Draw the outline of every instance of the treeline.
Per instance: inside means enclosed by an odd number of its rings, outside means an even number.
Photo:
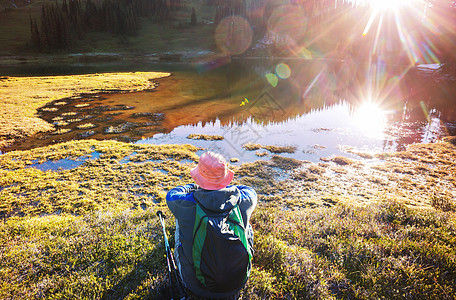
[[[68,49],[72,40],[76,38],[81,39],[86,32],[93,31],[107,32],[118,35],[135,35],[140,27],[140,17],[155,17],[159,20],[164,20],[173,18],[173,12],[181,7],[181,0],[107,0],[99,1],[89,0],[85,1],[77,0],[63,0],[60,5],[57,1],[51,5],[42,6],[40,22],[30,16],[31,39],[34,46],[41,52],[47,52],[60,49]]]
[[[263,34],[268,30],[268,22],[273,12],[278,8],[284,5],[284,1],[272,0],[207,0],[207,5],[215,5],[215,14],[214,21],[216,25],[225,17],[236,15],[242,16],[248,19],[256,33]],[[346,11],[353,8],[354,4],[342,0],[338,1],[330,0],[292,0],[289,4],[294,6],[302,16],[307,18],[308,28],[315,28],[319,27],[321,23],[335,18],[333,16],[339,16],[342,11]],[[290,23],[296,20],[289,20]]]
[[[207,2],[210,4],[215,5],[216,9],[214,21],[217,25],[220,21],[220,20],[228,16],[236,15],[245,16],[247,15],[247,1],[243,0],[211,0]]]
[[[215,5],[215,14],[214,21],[216,25],[224,18],[235,15],[240,16],[249,21],[256,38],[262,39],[266,36],[273,41],[272,47],[282,47],[282,44],[289,44],[292,37],[298,43],[305,43],[305,40],[314,40],[314,44],[319,42],[321,34],[324,31],[327,38],[326,45],[318,45],[321,51],[331,51],[341,41],[347,38],[348,28],[352,27],[354,19],[352,14],[347,14],[343,20],[344,13],[353,9],[354,4],[345,1],[323,0],[290,0],[288,5],[284,5],[284,1],[276,0],[207,0],[207,5]],[[328,36],[328,26],[335,21],[339,23],[337,30],[338,32]],[[285,22],[290,26],[300,26],[302,27],[288,28],[277,23],[280,22]],[[289,11],[284,11],[284,7],[288,7]],[[281,51],[274,48],[273,51]]]

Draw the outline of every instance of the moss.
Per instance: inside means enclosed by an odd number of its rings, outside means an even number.
[[[272,179],[275,174],[273,170],[268,167],[269,163],[265,161],[254,161],[256,162],[242,164],[241,166],[234,169],[237,176],[252,176],[269,179]]]
[[[283,156],[273,155],[272,158],[273,165],[285,170],[290,170],[298,168],[303,165],[304,162],[303,161],[292,158],[282,157]]]
[[[261,151],[257,151],[256,150],[255,155],[259,157],[264,157],[269,155],[270,154],[266,151],[260,152]]]
[[[78,124],[77,129],[91,129],[97,126],[92,123],[86,123],[84,124],[79,125]]]
[[[293,174],[293,178],[296,180],[312,181],[316,181],[318,180],[318,176],[315,175],[310,172],[306,171],[300,171],[297,173]]]
[[[354,163],[354,160],[341,156],[337,156],[332,158],[331,157],[330,161],[334,162],[339,165],[350,165]]]
[[[273,153],[293,153],[298,149],[294,146],[263,146],[263,148]]]
[[[87,107],[91,105],[87,103],[81,103],[83,104],[78,104],[74,106],[77,108]]]
[[[214,140],[223,140],[224,138],[224,137],[219,135],[215,135],[197,134],[191,134],[187,136],[188,139],[201,140],[213,141]]]
[[[276,154],[281,153],[293,153],[298,149],[294,146],[282,146],[268,145],[264,145],[252,143],[248,143],[243,145],[242,147],[247,150],[250,151],[258,150],[260,149],[264,149]]]
[[[52,133],[55,134],[64,134],[72,131],[71,130],[71,129],[64,128],[60,128],[58,129],[54,132]]]
[[[321,175],[325,173],[326,171],[326,169],[320,166],[316,165],[310,165],[308,168],[308,170],[309,172],[317,175]]]
[[[243,145],[242,147],[247,150],[250,151],[258,150],[262,148],[262,145],[258,144],[255,144],[250,142],[248,143]]]

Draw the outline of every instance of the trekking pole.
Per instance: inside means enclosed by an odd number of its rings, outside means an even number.
[[[174,257],[170,248],[166,232],[164,221],[164,216],[161,211],[157,211],[157,216],[159,217],[162,227],[164,236],[165,250],[166,257],[167,261],[168,269],[169,284],[171,289],[171,299],[174,299],[174,292],[172,278],[172,272],[175,276],[176,286],[178,294],[178,298],[176,299],[185,300],[186,297],[182,287],[182,284],[179,278],[177,273],[178,271],[175,262]]]

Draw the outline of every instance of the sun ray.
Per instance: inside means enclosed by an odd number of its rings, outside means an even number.
[[[324,70],[321,70],[317,76],[315,76],[315,77],[312,81],[308,86],[306,90],[303,94],[302,96],[303,98],[306,97],[309,92],[318,80],[323,73]]]
[[[367,24],[366,25],[366,26],[363,32],[363,36],[366,36],[370,29],[370,28],[378,13],[379,12],[374,11],[371,15]]]
[[[381,29],[383,21],[383,16],[384,15],[380,16],[379,26],[377,28],[376,36],[374,41],[373,48],[373,54],[376,54],[377,51],[376,50],[378,46],[378,42],[380,37]]]

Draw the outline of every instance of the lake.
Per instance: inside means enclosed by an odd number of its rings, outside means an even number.
[[[228,159],[236,157],[242,162],[269,158],[271,153],[261,158],[265,150],[247,151],[242,146],[250,142],[264,145],[295,146],[296,152],[280,154],[285,156],[312,161],[319,161],[321,157],[341,155],[358,158],[371,158],[374,153],[403,150],[408,144],[433,142],[445,135],[456,135],[456,114],[454,101],[446,90],[436,83],[424,72],[417,75],[404,66],[370,65],[346,61],[316,60],[309,61],[285,59],[265,60],[246,60],[198,62],[194,64],[132,64],[31,66],[1,71],[9,75],[32,74],[36,75],[65,74],[110,71],[171,71],[172,76],[158,80],[158,85],[154,90],[135,93],[88,95],[55,101],[40,109],[39,114],[45,120],[55,125],[57,130],[51,133],[42,133],[14,145],[8,150],[29,149],[74,139],[113,139],[135,143],[163,144],[174,143],[188,143],[221,153]],[[195,140],[186,138],[191,134],[220,135],[224,140]]]

